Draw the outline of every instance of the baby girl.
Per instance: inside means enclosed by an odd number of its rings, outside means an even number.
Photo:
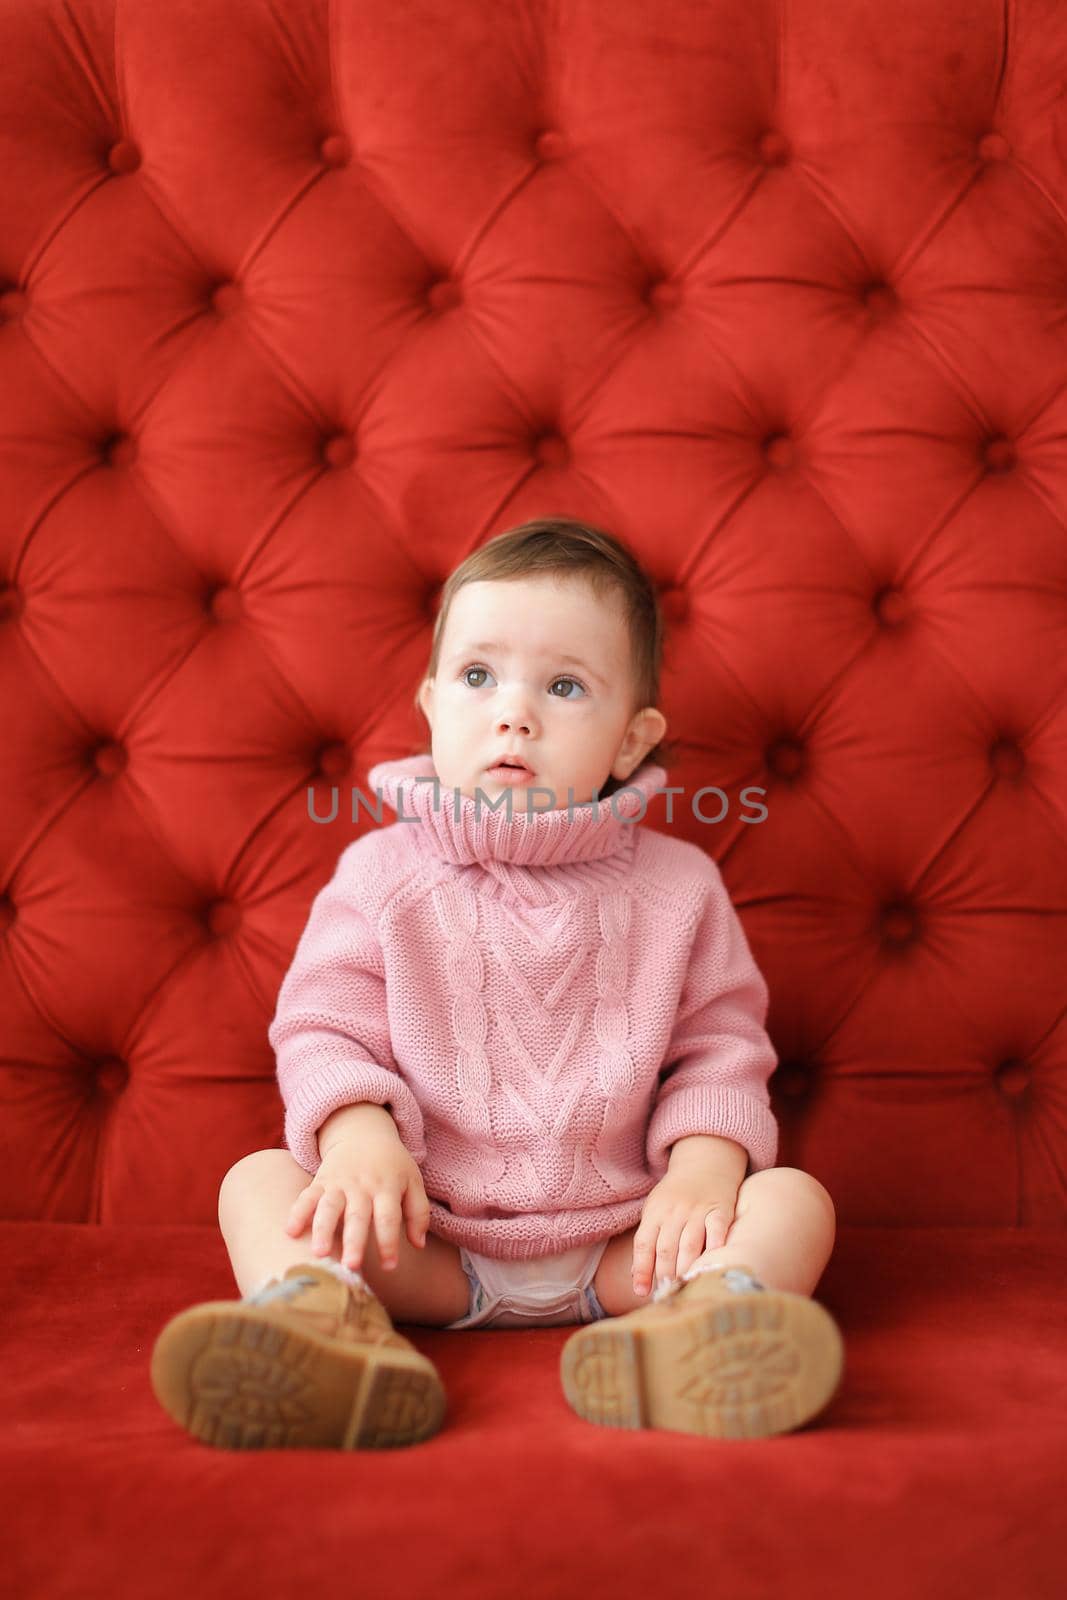
[[[563,1395],[588,1422],[747,1438],[795,1429],[824,1407],[841,1379],[844,1346],[833,1318],[811,1296],[834,1247],[835,1211],[825,1187],[800,1169],[776,1166],[777,1132],[766,1084],[778,1060],[764,1027],[769,995],[713,857],[694,843],[638,825],[651,797],[668,787],[658,694],[664,630],[652,581],[619,540],[566,517],[525,523],[478,548],[446,581],[418,703],[432,732],[429,751],[374,766],[359,802],[397,812],[350,843],[313,904],[269,1025],[285,1112],[285,1149],[260,1150],[236,1163],[221,1183],[218,1217],[242,1299],[192,1306],[168,1322],[153,1350],[152,1379],[160,1403],[188,1430],[213,1445],[363,1448],[411,1444],[438,1431],[447,1409],[438,1370],[390,1320],[451,1329],[578,1325],[560,1353]]]

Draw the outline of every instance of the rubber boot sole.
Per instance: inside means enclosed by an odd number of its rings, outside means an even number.
[[[822,1410],[839,1385],[844,1365],[844,1343],[836,1322],[823,1306],[803,1295],[769,1289],[738,1294],[731,1291],[671,1307],[668,1314],[645,1317],[648,1308],[586,1326],[570,1337],[561,1354],[561,1382],[567,1402],[580,1417],[597,1424],[626,1428],[657,1428],[719,1438],[754,1438],[794,1430]]]
[[[294,1315],[268,1307],[253,1307],[234,1300],[190,1306],[171,1319],[159,1334],[151,1356],[150,1381],[158,1401],[175,1422],[206,1444],[229,1449],[299,1448],[376,1449],[401,1447],[421,1442],[436,1433],[444,1420],[447,1397],[434,1365],[418,1352],[369,1344],[347,1344],[298,1326]]]

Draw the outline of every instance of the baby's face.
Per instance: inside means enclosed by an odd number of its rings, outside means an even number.
[[[495,801],[510,788],[514,815],[527,810],[527,789],[550,789],[553,795],[533,794],[531,811],[568,806],[570,786],[575,804],[588,800],[613,777],[625,780],[664,733],[667,722],[653,706],[633,712],[630,643],[621,600],[613,593],[601,600],[586,579],[541,574],[517,579],[472,582],[461,587],[452,603],[441,644],[437,677],[423,682],[418,697],[432,729],[432,757],[443,788]],[[529,770],[510,781],[492,768],[508,753],[522,758]]]

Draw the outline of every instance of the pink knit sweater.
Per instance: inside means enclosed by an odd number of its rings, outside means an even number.
[[[269,1031],[284,1105],[286,1145],[307,1173],[318,1169],[317,1129],[340,1106],[367,1101],[388,1106],[406,1148],[419,1164],[431,1209],[430,1228],[449,1241],[498,1258],[528,1259],[596,1241],[637,1225],[647,1193],[667,1170],[670,1144],[686,1134],[719,1134],[745,1146],[752,1172],[775,1165],[778,1132],[766,1085],[777,1059],[764,1027],[769,995],[715,862],[699,846],[634,823],[645,802],[628,789],[593,806],[533,813],[515,802],[512,820],[437,780],[431,756],[378,763],[360,793],[377,812],[379,790],[398,820],[366,832],[343,850],[331,880],[319,891],[283,982]],[[664,768],[645,762],[629,780],[646,799],[668,782]]]

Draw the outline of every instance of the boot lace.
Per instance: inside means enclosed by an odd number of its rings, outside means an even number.
[[[291,1278],[269,1282],[253,1293],[245,1297],[245,1303],[258,1305],[267,1304],[276,1300],[290,1300],[305,1288],[316,1284],[317,1280],[309,1275],[300,1274]]]
[[[745,1292],[766,1291],[766,1286],[756,1277],[740,1268],[731,1266],[722,1271],[722,1280],[726,1288],[734,1292]],[[686,1280],[678,1277],[672,1278],[663,1277],[658,1281],[651,1295],[651,1301],[656,1302],[667,1298],[678,1290]]]

